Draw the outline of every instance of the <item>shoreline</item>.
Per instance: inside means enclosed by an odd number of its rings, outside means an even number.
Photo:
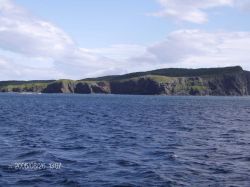
[[[68,95],[89,96],[87,95],[96,96],[152,96],[173,97],[233,97],[237,98],[250,97],[250,95],[171,95],[161,94],[157,95],[139,94],[117,94],[107,93],[109,94],[97,93],[84,94],[78,93],[51,93],[33,92],[0,92],[0,94],[9,94],[26,95]]]

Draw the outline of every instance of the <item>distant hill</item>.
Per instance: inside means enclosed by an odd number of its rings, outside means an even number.
[[[245,71],[239,66],[233,66],[235,67],[215,68],[189,69],[172,68],[153,70],[154,71],[138,72],[122,75],[116,75],[94,78],[90,78],[79,80],[49,80],[19,81],[4,81],[0,82],[0,92],[30,92],[53,93],[66,93],[89,94],[94,93],[111,94],[132,94],[139,95],[137,94],[148,95],[213,95],[236,96],[250,95],[250,72]]]
[[[155,75],[171,77],[186,77],[205,76],[211,76],[219,74],[231,73],[243,71],[242,67],[238,66],[232,66],[234,67],[214,68],[207,68],[193,69],[173,68],[160,69],[151,71],[141,72],[137,72],[123,75],[103,76],[105,77],[93,78],[84,79],[82,80],[93,81],[113,81],[118,80],[127,79],[144,76],[151,75]]]

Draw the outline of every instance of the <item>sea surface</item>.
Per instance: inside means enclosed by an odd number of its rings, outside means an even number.
[[[83,186],[97,187],[128,186],[148,187],[161,186],[165,187],[172,186],[212,186],[216,187],[225,186],[250,186],[250,97],[183,97],[149,96],[95,95],[85,95],[45,94],[37,95],[15,94],[0,94],[0,187],[15,186],[19,187],[40,186],[45,187],[70,186],[74,187]]]

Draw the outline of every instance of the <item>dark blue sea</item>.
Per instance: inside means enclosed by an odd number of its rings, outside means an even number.
[[[183,97],[149,96],[95,95],[64,95],[54,94],[48,95],[0,94],[0,187],[15,186],[19,187],[80,186],[100,187],[125,186],[151,187],[186,186],[194,187],[199,186],[209,186],[214,187],[227,186],[250,187],[250,97]]]

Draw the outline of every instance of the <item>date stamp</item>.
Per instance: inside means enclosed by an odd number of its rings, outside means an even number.
[[[21,170],[33,171],[44,170],[60,170],[62,167],[62,163],[58,162],[45,163],[39,162],[16,162],[8,167],[10,168],[8,169]]]

